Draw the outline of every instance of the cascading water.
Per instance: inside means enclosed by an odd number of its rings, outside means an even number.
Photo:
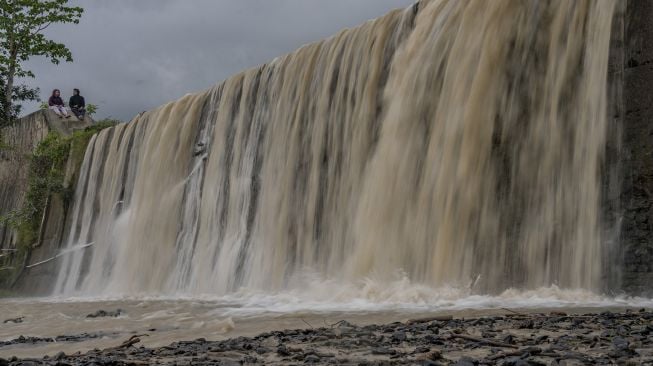
[[[296,287],[308,273],[338,286],[367,281],[390,284],[399,273],[412,282],[431,288],[473,286],[476,291],[492,293],[512,287],[528,289],[554,285],[567,288],[600,289],[602,247],[600,207],[600,171],[607,133],[607,76],[611,23],[616,1],[518,0],[425,0],[408,9],[398,11],[235,76],[204,92],[186,96],[93,137],[88,147],[76,192],[67,247],[95,243],[63,258],[55,294],[226,294],[244,287],[273,292]]]

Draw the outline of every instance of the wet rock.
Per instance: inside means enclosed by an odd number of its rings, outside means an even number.
[[[309,355],[305,357],[304,360],[305,363],[318,363],[320,362],[320,358],[318,356],[314,355]]]
[[[443,365],[441,363],[430,360],[421,360],[419,364],[421,366],[439,366]]]
[[[372,354],[375,355],[392,355],[396,354],[396,351],[392,349],[382,347],[372,348]]]
[[[125,313],[122,309],[118,309],[115,311],[111,311],[99,310],[94,313],[90,314],[87,315],[86,318],[90,318],[111,317],[118,317],[125,314]]]
[[[82,334],[70,335],[60,335],[54,338],[55,343],[56,342],[78,342],[86,340],[100,338],[105,335],[102,333],[88,334],[90,333],[80,333]]]
[[[256,347],[256,353],[261,354],[259,355],[265,354],[270,352],[270,350],[266,348],[262,347],[258,347],[257,349]]]
[[[651,322],[647,320],[648,313],[612,314],[609,319],[613,325],[608,328],[589,316],[575,316],[561,322],[552,322],[553,318],[541,314],[533,315],[534,328],[544,323],[547,335],[515,329],[526,321],[526,316],[485,318],[465,320],[458,319],[433,327],[431,323],[417,323],[410,325],[399,323],[377,326],[355,327],[344,321],[330,327],[295,331],[278,331],[265,333],[255,337],[240,337],[217,342],[209,342],[202,338],[191,341],[180,341],[158,349],[135,348],[91,351],[84,355],[66,357],[59,361],[63,364],[74,359],[73,364],[123,364],[132,361],[147,363],[173,363],[165,360],[178,360],[177,364],[204,364],[263,363],[296,364],[300,363],[389,365],[396,364],[521,365],[549,365],[558,360],[563,364],[639,364],[653,358],[653,337],[649,336]],[[56,342],[105,336],[100,333],[58,336]],[[53,341],[53,339],[28,337],[23,336],[11,341],[16,344]],[[478,350],[484,359],[478,360],[460,355],[470,349]],[[20,364],[33,361],[37,364],[56,364],[57,360],[51,358],[40,360],[20,360]],[[608,330],[615,330],[615,335],[608,338],[597,335]],[[336,330],[348,331],[342,338],[335,338]],[[348,355],[346,360],[335,356],[344,353]],[[463,336],[470,338],[466,340],[456,339]],[[432,328],[441,334],[435,335]],[[437,344],[438,350],[432,349]]]
[[[433,335],[428,335],[424,337],[424,341],[429,344],[434,345],[444,345],[444,341],[441,337]]]
[[[533,320],[529,319],[529,320],[522,321],[517,323],[516,326],[517,329],[533,329],[535,324]]]
[[[530,366],[530,364],[526,361],[525,361],[520,357],[516,356],[512,356],[507,358],[506,358],[503,364],[503,365],[508,366]]]
[[[22,317],[13,318],[4,320],[3,323],[4,324],[13,323],[15,324],[22,323],[24,319],[24,317],[20,316]]]
[[[392,340],[397,343],[399,343],[405,341],[407,338],[406,333],[402,331],[400,331],[392,334]]]
[[[453,365],[460,366],[474,366],[478,364],[478,363],[479,362],[474,359],[466,356],[461,358]]]
[[[616,334],[616,332],[612,329],[606,329],[600,333],[600,336],[604,338],[610,338],[615,336]]]
[[[538,336],[535,340],[536,343],[539,344],[544,342],[548,340],[549,336],[547,335],[540,335],[542,336]]]
[[[500,340],[504,343],[509,344],[514,344],[514,336],[510,334],[509,334],[505,336]]]
[[[570,347],[566,342],[565,340],[558,339],[555,344],[551,345],[550,349],[554,351],[566,351],[570,349]]]
[[[246,356],[243,358],[243,362],[246,363],[255,364],[253,363],[258,363],[259,360],[254,356]]]
[[[19,337],[9,341],[0,341],[0,347],[5,346],[20,344],[30,344],[47,343],[51,343],[55,341],[55,339],[51,338],[32,337],[28,337],[21,335]]]
[[[530,346],[532,347],[528,347],[520,349],[520,352],[522,352],[522,354],[531,355],[537,355],[543,352],[542,348],[538,347]]]
[[[622,351],[628,349],[629,345],[629,342],[625,339],[619,336],[615,337],[614,337],[612,341],[612,345],[618,350]]]
[[[352,328],[356,328],[357,326],[345,320],[342,320],[336,323],[338,327]]]
[[[426,355],[426,358],[430,360],[439,360],[443,358],[441,352],[437,350],[434,350]]]
[[[572,359],[563,359],[557,364],[560,366],[579,366],[584,364],[578,360]]]
[[[291,355],[291,354],[288,349],[284,346],[282,345],[277,348],[277,353],[279,356],[286,357]]]

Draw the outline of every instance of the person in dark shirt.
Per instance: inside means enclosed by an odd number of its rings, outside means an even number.
[[[85,108],[85,101],[84,97],[80,95],[80,90],[76,88],[73,90],[73,94],[70,98],[69,102],[69,106],[71,110],[79,120],[84,120],[86,111]]]
[[[48,101],[49,109],[50,109],[61,118],[65,117],[66,118],[70,118],[70,117],[62,99],[60,96],[60,92],[59,89],[54,89]]]

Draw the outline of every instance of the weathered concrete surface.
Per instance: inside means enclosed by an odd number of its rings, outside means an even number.
[[[56,131],[64,135],[70,135],[76,129],[81,129],[89,126],[91,120],[80,121],[73,116],[68,119],[61,119],[50,111],[38,111],[20,119],[11,125],[3,128],[0,132],[4,148],[0,149],[0,217],[22,207],[27,193],[31,154],[36,147],[47,135],[51,131]],[[36,249],[26,258],[19,258],[16,251],[18,238],[16,232],[0,223],[0,255],[5,255],[0,260],[0,267],[20,268],[24,265],[23,261],[38,259],[56,252],[61,241],[61,235],[65,221],[65,208],[61,197],[53,196],[49,201],[44,214],[43,225],[38,241],[32,245]]]
[[[47,135],[50,129],[46,119],[43,113],[34,113],[22,119],[11,126],[3,128],[0,134],[4,148],[0,150],[0,216],[4,215],[13,210],[22,206],[26,191],[29,168],[29,157],[34,149]],[[0,249],[14,249],[16,242],[16,233],[0,224]]]
[[[621,232],[621,241],[623,253],[622,286],[627,293],[653,295],[653,0],[629,0],[627,4],[625,28],[623,96],[625,114],[623,121],[623,135],[621,151],[621,162],[623,174],[621,201],[623,216]]]
[[[609,93],[612,121],[604,172],[605,224],[606,232],[605,279],[608,289],[635,294],[653,296],[653,0],[626,0],[618,2],[618,13],[613,28],[610,61],[610,88]],[[6,145],[17,146],[14,150],[0,151],[0,216],[20,206],[25,193],[29,160],[27,156],[52,128],[66,134],[74,127],[84,127],[83,123],[59,119],[50,112],[39,111],[23,119],[18,123],[1,131]],[[60,197],[53,197],[48,207],[45,220],[48,224],[42,230],[41,237],[29,259],[33,263],[49,258],[61,243],[65,224],[62,220],[65,213]],[[14,249],[16,238],[13,232],[0,225],[0,249]],[[54,274],[52,266],[44,265],[29,271],[29,277],[46,279]],[[33,291],[41,293],[47,290],[43,285],[33,286],[24,282],[21,287],[32,287]]]
[[[620,244],[620,227],[622,214],[621,199],[622,166],[620,161],[622,140],[622,133],[624,112],[623,97],[624,62],[625,15],[627,1],[618,2],[613,21],[611,39],[608,69],[608,132],[606,144],[605,158],[602,165],[602,213],[603,245],[603,291],[612,293],[621,291],[622,283],[622,267],[623,259],[622,248]]]
[[[53,194],[49,199],[44,213],[44,217],[38,240],[34,245],[26,261],[26,265],[38,263],[51,259],[60,252],[64,244],[66,234],[69,230],[70,221],[68,213],[69,208],[61,194]],[[49,295],[52,290],[53,281],[57,275],[59,261],[54,260],[31,268],[24,268],[20,276],[13,285],[13,290],[22,294],[37,296]],[[74,156],[71,151],[66,167],[64,182],[64,186],[73,189],[76,185],[83,157]]]

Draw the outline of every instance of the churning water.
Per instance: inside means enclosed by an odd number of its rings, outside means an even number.
[[[365,291],[372,282],[378,292],[391,296],[420,289],[442,295],[445,287],[462,298],[474,294],[499,294],[512,287],[525,291],[554,286],[572,290],[601,291],[603,238],[601,233],[600,168],[607,140],[607,70],[614,1],[426,0],[242,73],[204,92],[186,96],[93,137],[87,151],[75,197],[67,248],[93,243],[63,259],[54,293],[58,296],[183,295],[232,295],[246,290],[274,294],[296,291],[320,297],[354,290]],[[351,291],[351,298],[370,297],[360,292]]]

